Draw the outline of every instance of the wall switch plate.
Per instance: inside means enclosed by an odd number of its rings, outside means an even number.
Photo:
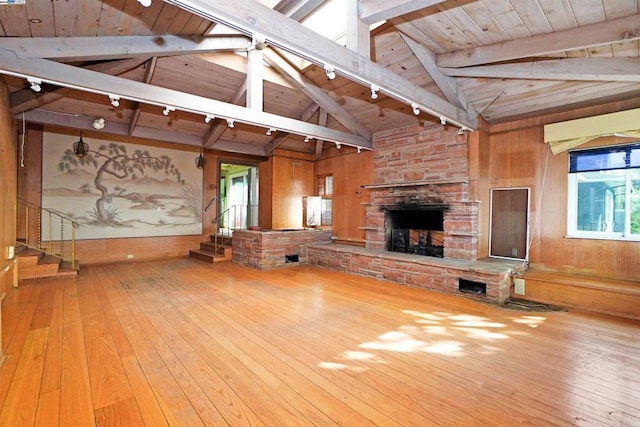
[[[511,253],[512,257],[516,257],[518,256],[518,252],[517,248],[512,248]]]
[[[11,259],[14,258],[15,254],[15,246],[8,246],[7,251],[7,259]]]
[[[132,254],[128,254],[127,257],[127,259],[133,259],[134,257],[134,255]]]
[[[514,281],[514,294],[519,295],[525,295],[525,279],[519,278],[515,278]]]

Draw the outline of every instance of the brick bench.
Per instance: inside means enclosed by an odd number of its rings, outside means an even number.
[[[499,303],[503,303],[509,298],[513,275],[522,267],[522,263],[495,259],[486,259],[475,261],[430,257],[392,252],[341,244],[320,244],[307,246],[308,264],[348,273],[391,281],[404,285],[453,294]],[[460,290],[460,280],[486,285],[486,294],[481,294]]]

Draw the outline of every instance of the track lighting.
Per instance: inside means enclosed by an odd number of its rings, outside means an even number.
[[[170,106],[166,106],[164,110],[163,109],[163,114],[164,116],[168,116],[170,112],[175,111],[175,107]]]
[[[357,147],[357,153],[360,154],[362,150],[362,148],[361,147]]]
[[[150,7],[152,3],[152,0],[136,0],[144,7]]]
[[[336,148],[339,150],[341,149],[341,144],[339,143],[335,143]]]
[[[276,130],[275,128],[270,128],[266,131],[266,135],[271,136],[273,132],[277,131]]]
[[[235,124],[234,125],[234,120],[230,119],[227,119],[227,124],[229,128],[234,128]]]
[[[215,116],[208,114],[207,114],[204,119],[205,123],[209,124],[215,117]]]
[[[306,143],[308,143],[310,140],[309,136],[305,136],[304,141]]]
[[[419,115],[420,114],[420,110],[417,104],[415,104],[415,103],[411,105],[412,110],[415,115]]]
[[[447,125],[447,121],[445,117],[441,116],[440,119],[440,123],[442,126],[446,126]]]
[[[109,95],[109,98],[112,106],[117,108],[120,104],[119,99],[120,101],[120,97],[116,95]]]
[[[29,78],[27,79],[30,84],[30,88],[35,92],[40,92],[41,90],[41,80],[33,78]]]
[[[372,99],[376,99],[378,98],[378,94],[377,93],[380,89],[379,87],[373,84],[371,86],[371,97]]]
[[[336,75],[335,71],[333,66],[326,64],[325,65],[325,71],[328,79],[331,80],[335,79]]]

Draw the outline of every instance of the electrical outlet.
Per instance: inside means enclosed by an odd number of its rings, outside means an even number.
[[[14,258],[15,254],[15,246],[8,246],[7,251],[7,259],[11,259]]]
[[[514,294],[519,295],[525,295],[525,279],[519,278],[515,278],[514,281]]]
[[[128,254],[127,257],[127,259],[133,259],[134,257],[134,255],[132,254]]]
[[[518,252],[517,248],[512,248],[511,252],[511,256],[513,257],[517,257],[518,256]]]

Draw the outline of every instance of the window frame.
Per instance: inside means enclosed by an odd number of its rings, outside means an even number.
[[[631,216],[633,208],[631,192],[632,188],[632,175],[634,170],[640,171],[640,165],[633,165],[630,160],[632,151],[640,152],[640,142],[635,142],[628,144],[608,146],[578,150],[573,150],[568,153],[568,175],[567,198],[567,238],[580,238],[604,240],[640,241],[640,234],[631,234]],[[623,179],[625,187],[624,196],[624,229],[620,231],[602,231],[578,230],[578,177],[580,173],[602,172],[603,171],[623,171],[624,175]],[[576,156],[591,154],[608,154],[617,152],[628,152],[624,166],[618,166],[595,168],[588,168],[580,170]],[[614,197],[612,210],[614,217],[616,209]],[[608,197],[603,203],[608,203]]]

